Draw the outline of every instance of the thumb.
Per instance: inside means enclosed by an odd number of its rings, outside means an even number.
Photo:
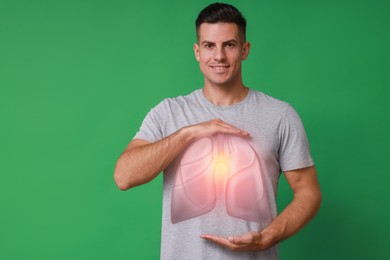
[[[236,236],[228,237],[229,242],[235,244],[248,244],[252,243],[256,241],[260,238],[260,236],[259,232],[249,232],[241,236]]]

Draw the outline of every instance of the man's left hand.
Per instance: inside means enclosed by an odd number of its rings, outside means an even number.
[[[204,234],[199,237],[209,241],[233,251],[257,251],[266,249],[272,246],[271,237],[267,236],[261,232],[252,231],[240,236],[222,237],[214,235],[208,234]]]

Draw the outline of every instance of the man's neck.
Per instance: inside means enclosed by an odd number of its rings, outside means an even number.
[[[241,101],[247,96],[249,89],[242,84],[233,86],[224,86],[208,85],[206,83],[203,89],[203,94],[207,100],[214,104],[218,106],[227,106],[235,104]]]

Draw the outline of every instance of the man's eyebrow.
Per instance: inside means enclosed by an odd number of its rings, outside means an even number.
[[[205,40],[200,43],[202,44],[211,44],[209,43],[214,44],[214,42],[209,41]]]
[[[231,40],[224,41],[223,44],[229,43],[233,43],[231,42],[236,43],[237,43],[239,42],[235,39],[229,39]],[[202,44],[214,44],[216,43],[209,41],[205,40],[200,43]]]
[[[231,39],[222,43],[233,43],[231,42],[235,43],[238,43],[238,41],[234,39]]]

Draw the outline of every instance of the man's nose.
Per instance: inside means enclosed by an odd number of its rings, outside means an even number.
[[[224,48],[220,47],[221,48],[216,48],[214,57],[216,61],[223,61],[226,57]]]

